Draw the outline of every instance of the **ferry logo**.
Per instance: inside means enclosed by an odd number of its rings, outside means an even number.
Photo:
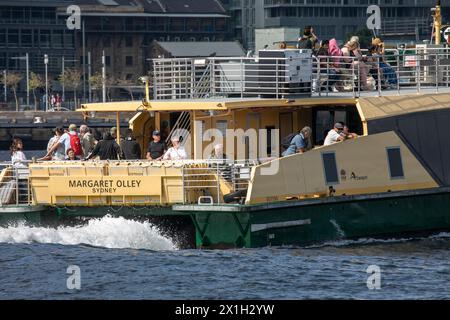
[[[371,265],[367,268],[366,273],[371,275],[368,278],[366,283],[369,290],[380,290],[381,288],[381,270],[379,266],[375,265]]]
[[[75,5],[72,5],[67,8],[66,13],[70,15],[67,19],[66,24],[67,28],[70,30],[80,30],[81,28],[81,10],[79,6]]]
[[[372,5],[367,8],[367,14],[371,15],[367,18],[367,28],[371,30],[381,30],[381,10],[379,6],[377,5]]]
[[[346,172],[343,168],[340,172],[341,177],[341,181],[346,181],[347,175],[346,177]]]
[[[75,265],[69,265],[65,273],[70,274],[66,282],[67,289],[72,290],[80,290],[81,288],[81,271],[79,266]]]

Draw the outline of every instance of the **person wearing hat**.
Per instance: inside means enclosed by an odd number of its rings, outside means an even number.
[[[161,160],[163,157],[167,149],[165,144],[162,140],[160,131],[156,130],[154,130],[152,134],[152,139],[153,139],[149,144],[146,156],[147,160]]]
[[[187,153],[186,152],[183,146],[181,146],[179,138],[175,136],[171,138],[171,141],[173,146],[167,150],[163,157],[163,160],[183,160],[188,159]]]
[[[341,141],[345,140],[345,137],[342,133],[344,129],[344,125],[341,123],[339,122],[335,124],[333,129],[330,130],[327,135],[324,142],[324,146],[330,145]]]

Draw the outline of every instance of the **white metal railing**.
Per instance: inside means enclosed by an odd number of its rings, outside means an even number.
[[[19,165],[17,164],[13,166],[10,162],[0,162],[0,207],[15,205],[31,205],[31,196],[29,184],[29,170],[27,166],[27,162],[23,162]]]
[[[350,95],[357,97],[363,95],[381,95],[430,89],[437,92],[442,88],[448,88],[450,81],[450,48],[422,47],[418,44],[417,48],[407,49],[387,49],[383,56],[371,55],[365,50],[362,57],[313,56],[306,58],[264,58],[258,57],[186,59],[154,59],[155,74],[154,85],[154,96],[156,100],[165,99],[226,98],[284,98],[321,95]]]
[[[212,57],[201,59],[154,59],[154,98],[158,100],[165,99],[185,99],[227,97],[260,97],[264,98],[275,97],[279,98],[294,95],[310,94],[312,73],[311,58],[304,59],[268,58],[247,57],[221,58]],[[301,81],[295,82],[291,81],[291,77],[301,77],[300,73],[305,77]],[[288,69],[293,65],[302,66],[301,70],[296,69],[293,73]]]
[[[221,193],[221,183],[225,183],[231,189],[231,193],[237,193],[242,192],[241,197],[243,197],[248,187],[251,175],[251,168],[261,162],[254,160],[238,160],[234,161],[225,159],[219,159],[217,160],[202,160],[182,166],[182,168],[183,203],[197,203],[197,198],[193,199],[188,195],[192,191],[198,191],[198,198],[209,198],[213,199],[213,203],[219,204],[225,202]]]
[[[181,113],[165,141],[166,145],[166,146],[170,147],[172,145],[171,141],[172,137],[176,136],[178,137],[183,145],[190,133],[191,126],[190,113],[186,111],[185,111]]]

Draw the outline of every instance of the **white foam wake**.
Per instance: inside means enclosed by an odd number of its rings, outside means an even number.
[[[85,225],[74,227],[60,227],[56,228],[32,227],[21,224],[4,228],[0,228],[0,243],[30,243],[35,242],[49,244],[75,245],[82,244],[110,248],[126,248],[156,250],[175,250],[176,246],[171,239],[162,236],[157,229],[151,224],[147,222],[140,222],[126,219],[122,217],[116,217],[106,216],[99,219],[92,219]]]

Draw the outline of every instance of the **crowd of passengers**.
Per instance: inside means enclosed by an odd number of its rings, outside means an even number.
[[[113,127],[102,135],[102,139],[97,140],[87,125],[81,125],[78,130],[76,124],[71,124],[66,131],[61,127],[54,128],[54,136],[50,138],[47,147],[47,153],[37,161],[68,161],[97,159],[102,160],[137,160],[142,159],[141,145],[134,139],[132,130],[128,129],[125,138],[121,140],[119,145],[117,141],[117,128]],[[171,137],[172,146],[168,148],[161,136],[161,131],[155,130],[152,134],[152,140],[148,145],[147,152],[145,158],[150,161],[171,160],[185,160],[189,158],[188,154],[180,142],[179,137]],[[305,127],[297,134],[293,134],[285,138],[289,139],[281,156],[286,156],[298,153],[303,153],[311,149],[311,139],[312,131],[310,127]],[[324,141],[325,146],[349,139],[355,138],[359,135],[350,132],[348,127],[342,121],[334,124],[334,128],[327,132]],[[26,166],[27,159],[23,151],[24,147],[21,138],[14,138],[10,148],[12,164],[16,167]],[[228,159],[221,144],[215,144],[209,159],[213,160],[221,160]]]
[[[66,131],[63,127],[56,127],[54,130],[54,136],[48,142],[46,154],[37,161],[63,161],[86,160],[96,159],[101,160],[137,160],[142,158],[141,146],[134,138],[131,129],[128,129],[125,138],[120,140],[120,145],[117,141],[117,128],[113,127],[102,135],[102,139],[96,140],[90,129],[87,125],[80,125],[79,130],[75,124],[71,124]],[[188,159],[188,155],[185,149],[180,143],[179,137],[171,137],[172,147],[167,147],[161,136],[160,131],[156,130],[152,132],[152,140],[147,147],[146,160],[183,160]],[[25,166],[27,159],[23,151],[24,147],[23,142],[20,138],[14,138],[10,148],[12,164],[16,167]]]
[[[303,36],[298,39],[297,49],[311,49],[318,60],[318,66],[320,73],[326,78],[319,85],[321,90],[336,92],[343,91],[347,89],[346,81],[354,74],[359,75],[359,84],[360,90],[372,91],[378,89],[379,82],[383,88],[396,88],[398,83],[398,78],[396,72],[392,66],[386,61],[385,48],[383,41],[379,38],[372,39],[371,45],[368,49],[368,53],[364,55],[360,44],[359,37],[355,36],[351,37],[350,40],[340,47],[336,39],[325,40],[319,41],[311,26],[306,26],[303,32]]]

